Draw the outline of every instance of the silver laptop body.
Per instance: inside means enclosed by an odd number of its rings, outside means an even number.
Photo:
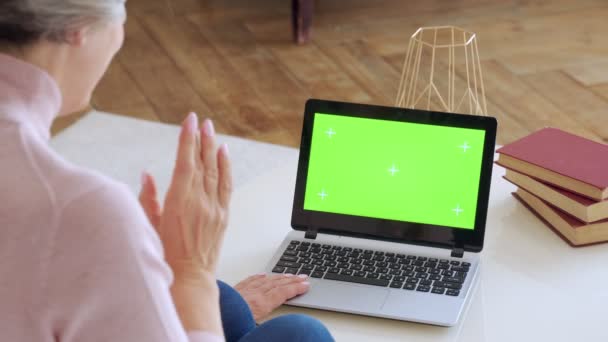
[[[444,326],[452,326],[456,325],[473,295],[478,276],[480,265],[479,255],[472,253],[468,253],[462,258],[452,258],[449,251],[436,248],[407,245],[366,239],[319,234],[314,242],[323,244],[380,251],[431,258],[443,259],[451,261],[467,262],[471,264],[467,277],[458,296],[451,296],[434,294],[430,292],[423,292],[338,281],[309,277],[310,289],[306,294],[290,300],[287,305],[364,315]],[[279,262],[284,251],[291,241],[306,241],[302,232],[290,231],[265,269],[270,274],[275,265]]]
[[[480,271],[479,253],[483,246],[497,123],[495,118],[432,112],[319,100],[309,100],[306,105],[291,225],[292,229],[287,235],[266,267],[268,273],[308,274],[311,287],[307,293],[288,301],[288,305],[446,326],[456,325],[474,294]],[[307,179],[314,179],[310,174],[313,134],[327,134],[322,139],[337,139],[342,132],[338,123],[336,127],[315,127],[323,122],[320,113],[329,113],[339,119],[344,117],[355,123],[361,119],[380,119],[384,125],[389,121],[412,123],[435,127],[463,129],[465,136],[470,129],[483,137],[477,143],[467,142],[453,148],[463,148],[460,153],[470,153],[469,149],[478,148],[479,172],[470,175],[479,181],[473,195],[476,205],[475,216],[469,220],[471,227],[460,227],[426,222],[402,221],[385,217],[374,217],[368,214],[359,216],[334,210],[315,209],[305,202]],[[312,194],[326,200],[327,192],[320,188]],[[461,205],[457,204],[453,210],[455,215],[461,215]],[[446,165],[446,172],[459,166]],[[387,171],[395,173],[395,165]],[[403,196],[407,196],[408,189],[403,189]]]

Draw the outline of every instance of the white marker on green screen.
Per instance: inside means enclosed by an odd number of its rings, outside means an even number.
[[[330,139],[337,133],[332,129],[334,128],[329,128],[325,133],[327,134]]]
[[[323,202],[328,195],[323,188],[322,190],[319,194],[318,192],[318,196],[322,197],[321,198],[322,201],[323,199]]]
[[[388,169],[389,174],[390,172],[392,177],[393,176],[395,175],[395,173],[399,172],[399,168],[398,170],[394,164]]]
[[[456,208],[452,209],[452,211],[454,211],[456,215],[457,216],[458,216],[465,210],[461,209],[459,204],[457,204]]]
[[[464,144],[458,147],[461,148],[462,148],[464,153],[466,153],[469,148],[470,148],[472,147],[468,145],[468,142],[464,142]]]

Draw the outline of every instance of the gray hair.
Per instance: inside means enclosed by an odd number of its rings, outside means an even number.
[[[95,24],[125,18],[125,0],[0,0],[0,40],[15,45],[24,45],[40,39],[45,39],[58,42],[65,41],[66,33],[72,30]]]

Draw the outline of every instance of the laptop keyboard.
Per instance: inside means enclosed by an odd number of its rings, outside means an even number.
[[[346,247],[292,240],[273,269],[273,273],[307,274],[311,277],[400,289],[423,292],[429,292],[440,295],[458,296],[469,271],[471,264],[467,262],[410,255]]]

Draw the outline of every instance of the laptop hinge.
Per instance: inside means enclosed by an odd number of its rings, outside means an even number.
[[[464,248],[459,247],[455,247],[452,249],[451,256],[451,257],[458,258],[463,258],[464,254]]]
[[[311,227],[309,228],[308,228],[305,234],[305,238],[308,239],[312,239],[312,240],[316,239],[318,231],[319,230],[315,227]]]

